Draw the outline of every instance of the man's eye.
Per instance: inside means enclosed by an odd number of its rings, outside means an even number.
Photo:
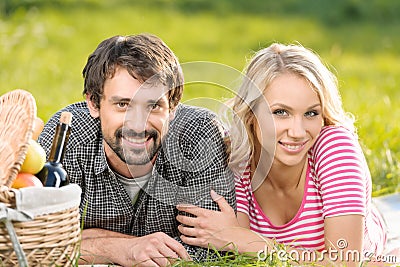
[[[120,102],[118,103],[117,104],[118,108],[126,108],[128,105],[128,103],[124,102]]]
[[[151,104],[150,107],[152,110],[157,110],[161,108],[159,104],[155,103],[153,104]]]

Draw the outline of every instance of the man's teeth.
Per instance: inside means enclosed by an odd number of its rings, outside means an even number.
[[[125,137],[126,140],[132,143],[141,144],[141,143],[145,143],[147,140],[147,138],[139,138],[141,139],[135,138]]]

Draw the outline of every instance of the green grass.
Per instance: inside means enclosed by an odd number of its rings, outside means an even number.
[[[37,102],[39,116],[46,121],[55,111],[70,103],[82,100],[83,81],[80,73],[88,56],[101,40],[113,35],[149,32],[160,36],[175,52],[182,63],[201,60],[216,62],[241,70],[253,52],[275,41],[287,43],[298,42],[318,52],[326,63],[332,66],[339,79],[345,108],[356,116],[360,136],[372,174],[374,195],[381,195],[400,190],[400,130],[397,125],[400,118],[400,109],[397,105],[399,97],[400,71],[400,35],[400,19],[396,17],[400,10],[399,1],[297,1],[289,0],[277,1],[235,0],[206,1],[192,0],[178,1],[166,0],[133,2],[121,0],[108,1],[94,0],[87,1],[69,0],[60,1],[38,0],[5,0],[0,5],[0,94],[16,88],[23,88],[33,93]],[[206,99],[212,98],[221,101],[227,92],[216,85],[193,84],[186,87],[183,100],[189,103],[207,103]]]

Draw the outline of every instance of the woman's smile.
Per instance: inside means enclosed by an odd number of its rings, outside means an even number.
[[[288,142],[278,141],[278,142],[283,149],[285,151],[292,154],[296,154],[299,153],[305,148],[308,141],[302,142]]]

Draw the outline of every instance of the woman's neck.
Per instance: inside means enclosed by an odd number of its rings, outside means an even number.
[[[295,189],[302,185],[302,180],[305,176],[307,168],[307,156],[296,165],[292,166],[288,166],[278,161],[271,155],[261,149],[254,149],[254,152],[251,163],[252,185],[253,190],[256,190],[262,184],[266,182],[270,184],[274,188],[278,190],[287,191]]]
[[[275,189],[284,191],[295,190],[304,184],[302,181],[304,180],[307,168],[307,157],[305,157],[300,163],[294,166],[288,166],[278,162],[274,161],[270,170],[266,177],[266,181]]]

